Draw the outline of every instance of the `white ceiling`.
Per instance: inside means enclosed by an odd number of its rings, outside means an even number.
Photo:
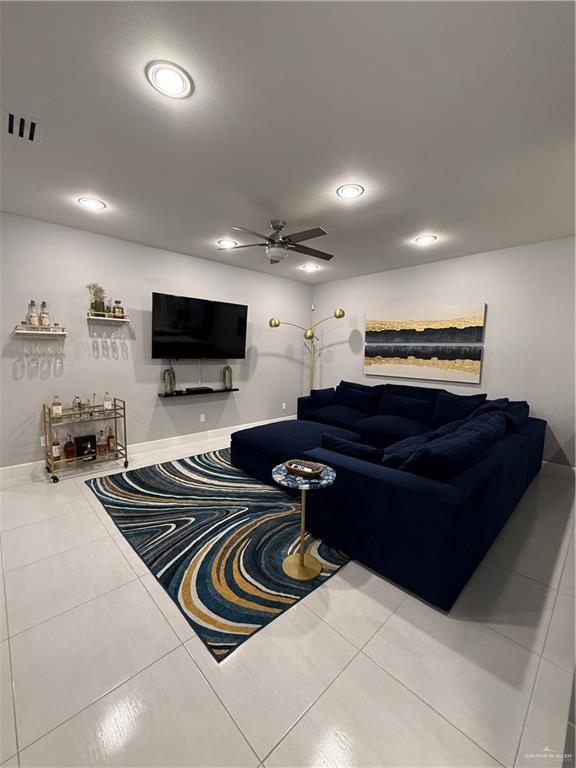
[[[3,136],[3,209],[11,212],[257,270],[318,282],[571,235],[573,231],[574,5],[568,2],[456,3],[142,3],[20,2],[2,4],[3,105],[41,120],[45,139],[37,146]],[[262,232],[273,217],[287,219],[290,231],[320,225],[329,235],[309,243],[336,255],[312,276],[296,268],[312,259],[292,255],[282,265],[269,266],[262,248],[218,253],[214,241],[225,236],[248,243],[229,228],[234,223]],[[190,72],[196,85],[191,99],[169,100],[151,88],[143,76],[145,64],[152,59],[174,60]],[[335,187],[348,180],[366,185],[365,197],[351,203],[335,197]],[[92,195],[109,202],[109,209],[96,215],[74,204],[80,195]],[[410,240],[424,229],[439,233],[438,244],[426,250],[414,246]]]

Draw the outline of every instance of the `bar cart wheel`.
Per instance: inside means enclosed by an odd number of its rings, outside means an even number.
[[[128,468],[129,464],[128,460],[126,459],[124,462],[124,468]]]
[[[55,483],[59,482],[59,478],[55,475],[52,475],[51,478],[52,482]]]

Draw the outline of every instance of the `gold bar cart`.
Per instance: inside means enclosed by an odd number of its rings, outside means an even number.
[[[126,404],[123,399],[114,397],[112,401],[112,408],[105,409],[103,405],[84,405],[81,410],[70,408],[62,408],[62,416],[54,417],[50,405],[43,404],[43,411],[46,469],[55,484],[59,479],[57,472],[67,468],[83,466],[91,467],[95,464],[124,459],[124,468],[128,467],[126,416]],[[56,435],[63,446],[62,438],[57,433],[58,427],[86,426],[90,424],[105,421],[114,422],[115,450],[102,454],[94,454],[69,458],[61,457],[57,458],[53,456],[52,444]]]

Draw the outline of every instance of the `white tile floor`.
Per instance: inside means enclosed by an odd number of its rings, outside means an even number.
[[[126,543],[81,478],[71,478],[54,485],[44,480],[7,482],[2,489],[0,534],[3,567],[0,592],[1,766],[247,766],[271,768],[363,768],[369,766],[520,766],[552,764],[544,750],[565,753],[567,732],[575,733],[569,709],[574,659],[574,477],[570,470],[546,465],[448,617],[355,563],[348,563],[341,572],[217,665],[162,589]],[[208,440],[200,449],[183,446],[138,456],[131,466],[149,464],[224,446]]]

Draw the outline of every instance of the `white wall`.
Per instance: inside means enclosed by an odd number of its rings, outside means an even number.
[[[76,393],[83,397],[108,390],[128,400],[129,442],[134,443],[294,414],[297,396],[306,391],[308,381],[307,360],[298,331],[289,327],[271,330],[266,322],[273,315],[304,325],[310,321],[310,302],[315,301],[317,319],[331,314],[337,306],[345,307],[346,319],[321,325],[322,348],[315,386],[333,386],[342,378],[370,383],[386,380],[443,387],[440,383],[363,376],[363,329],[365,312],[393,307],[452,305],[484,302],[488,304],[482,384],[445,386],[454,392],[486,391],[490,397],[503,396],[529,400],[533,414],[549,421],[546,458],[574,466],[574,240],[552,241],[324,284],[311,288],[305,284],[12,215],[1,214],[0,330],[2,342],[0,416],[0,466],[40,459],[41,405],[57,394],[68,403]],[[246,361],[231,361],[238,393],[168,401],[157,398],[165,362],[150,359],[150,313],[152,291],[218,299],[250,305]],[[67,326],[69,334],[63,346],[44,340],[35,344],[12,336],[12,327],[24,318],[29,298],[47,299],[54,319]],[[102,283],[111,299],[121,298],[132,319],[131,327],[109,338],[107,326],[90,328],[85,318],[89,300],[85,284],[93,281]],[[203,384],[218,385],[223,361],[202,364]],[[179,385],[196,384],[197,364],[176,364]]]
[[[95,392],[100,396],[107,390],[127,400],[129,441],[134,443],[294,414],[297,396],[306,390],[307,376],[303,364],[303,347],[294,328],[269,329],[267,322],[272,314],[306,326],[310,319],[311,288],[303,283],[215,263],[86,232],[3,213],[1,217],[1,358],[0,466],[40,459],[41,406],[57,394],[68,404],[77,392],[83,399]],[[247,359],[231,362],[238,393],[168,400],[158,398],[165,361],[150,359],[151,293],[155,291],[248,304]],[[11,334],[13,327],[25,317],[29,298],[48,300],[53,319],[69,329],[65,342],[28,342]],[[130,329],[114,329],[116,336],[110,339],[108,326],[89,327],[86,317],[90,297],[84,285],[96,281],[104,286],[110,299],[120,298],[132,321]],[[178,385],[197,383],[198,368],[195,364],[175,364]],[[203,384],[218,385],[224,360],[202,364]],[[204,424],[199,419],[201,412],[207,417]]]
[[[505,396],[529,401],[532,415],[546,419],[549,425],[545,455],[549,460],[574,466],[574,239],[533,244],[319,285],[314,291],[315,315],[322,318],[339,305],[347,311],[345,321],[328,323],[323,326],[321,368],[318,386],[332,386],[345,379],[375,384],[383,381],[444,387],[463,394],[479,391],[487,392],[489,397]],[[427,306],[476,304],[487,302],[487,313],[482,380],[480,385],[460,385],[363,375],[363,333],[365,312],[403,306]]]

